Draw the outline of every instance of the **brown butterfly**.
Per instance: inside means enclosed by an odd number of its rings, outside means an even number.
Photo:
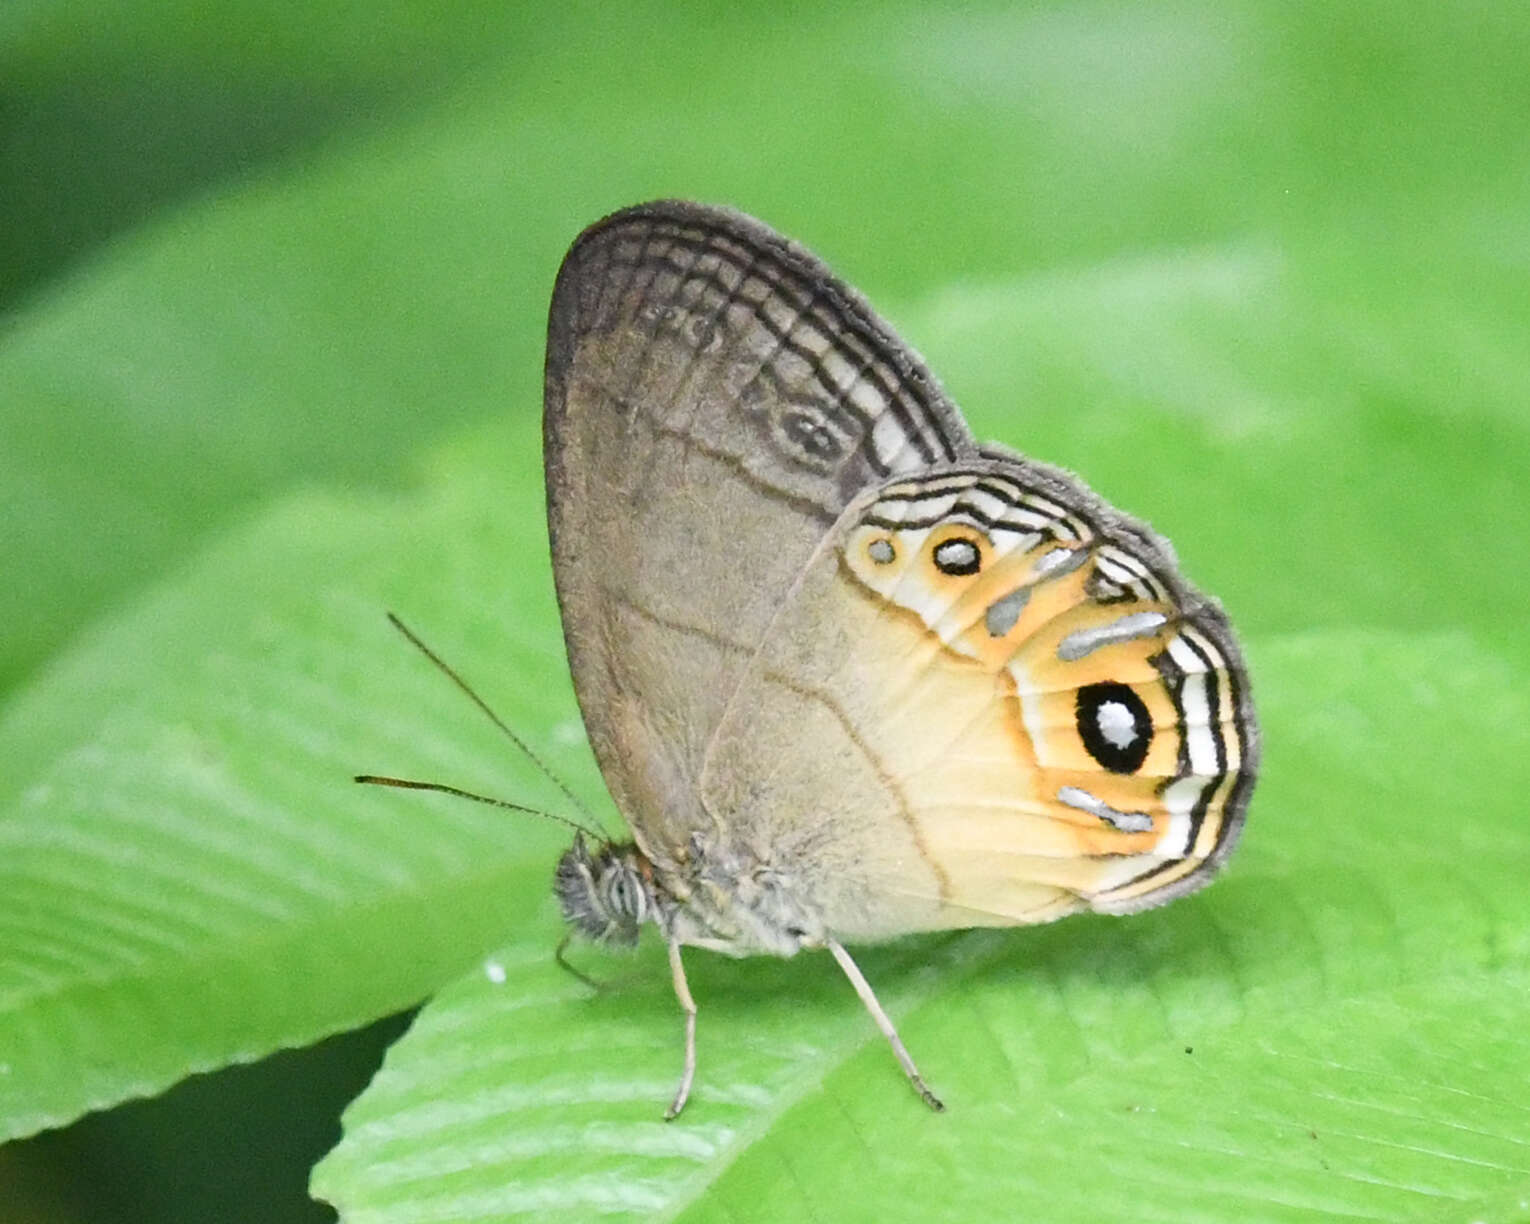
[[[847,975],[925,1102],[941,1109],[844,945],[931,930],[1044,922],[1081,911],[1131,913],[1201,888],[1235,847],[1255,775],[1259,740],[1243,660],[1221,608],[1186,584],[1164,539],[1106,504],[1072,474],[978,442],[921,361],[857,295],[804,249],[736,211],[660,201],[615,213],[579,235],[563,264],[552,296],[543,438],[554,571],[573,677],[593,749],[634,842],[577,842],[558,864],[555,891],[574,932],[631,944],[648,921],[663,933],[686,1026],[684,1072],[667,1117],[684,1107],[695,1072],[695,1009],[680,957],[687,944],[739,956],[827,948]]]

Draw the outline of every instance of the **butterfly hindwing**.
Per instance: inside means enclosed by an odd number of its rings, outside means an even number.
[[[1083,908],[1122,913],[1165,901],[1203,883],[1236,841],[1258,750],[1243,664],[1221,612],[1180,580],[1166,548],[1148,529],[1113,512],[1068,475],[1012,457],[995,457],[886,483],[847,509],[778,616],[715,736],[703,787],[724,820],[746,829],[761,826],[770,845],[809,848],[806,860],[833,865],[813,881],[836,927],[879,936],[930,927],[1044,920]],[[815,728],[810,762],[759,735],[790,706]]]

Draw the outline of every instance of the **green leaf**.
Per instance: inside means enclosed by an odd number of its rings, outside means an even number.
[[[1272,758],[1247,841],[1223,883],[1189,901],[1129,919],[1073,919],[1048,928],[912,940],[861,958],[949,1112],[932,1116],[910,1092],[881,1039],[826,955],[732,963],[693,952],[690,977],[700,1008],[700,1071],[693,1102],[674,1124],[660,1119],[678,1067],[680,1026],[659,947],[638,954],[643,978],[594,996],[550,961],[556,925],[546,916],[427,1006],[345,1120],[346,1138],[316,1171],[313,1188],[352,1221],[638,1218],[814,1218],[840,1203],[852,1169],[856,1212],[868,1218],[1227,1219],[1468,1219],[1478,1203],[1530,1189],[1530,1109],[1523,1092],[1530,1040],[1520,1020],[1529,977],[1530,907],[1510,903],[1530,868],[1530,839],[1511,797],[1530,784],[1530,710],[1523,677],[1461,638],[1322,632],[1254,649]],[[620,981],[619,961],[587,955],[587,968]]]
[[[498,435],[461,449],[440,492],[392,502],[297,497],[243,531],[84,645],[0,719],[0,754],[11,766],[0,789],[0,1025],[0,1134],[22,1134],[204,1070],[367,1021],[416,1001],[498,939],[545,893],[554,826],[457,801],[437,802],[353,785],[351,774],[366,770],[450,779],[549,807],[559,798],[386,623],[382,612],[393,606],[436,640],[557,763],[582,765],[583,742],[564,667],[543,546],[524,547],[510,525],[539,515],[535,456],[511,463]],[[505,585],[507,563],[525,577]]]

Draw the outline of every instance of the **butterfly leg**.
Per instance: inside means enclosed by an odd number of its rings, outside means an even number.
[[[826,939],[826,944],[891,1047],[894,1054],[911,1084],[928,1106],[937,1112],[944,1112],[944,1104],[925,1084],[913,1060],[901,1040],[892,1022],[881,1006],[868,982],[843,946],[833,939]]]
[[[697,1008],[690,991],[682,963],[679,942],[671,937],[668,947],[673,984],[676,996],[685,1015],[685,1046],[682,1076],[673,1100],[665,1114],[666,1122],[675,1119],[684,1107],[690,1093],[696,1069],[696,1024]]]
[[[555,961],[566,972],[585,985],[598,993],[607,991],[608,985],[591,977],[575,966],[567,959],[566,952],[573,939],[572,933],[566,933],[558,944],[554,954]]]

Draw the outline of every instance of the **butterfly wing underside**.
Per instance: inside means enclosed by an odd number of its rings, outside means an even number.
[[[713,739],[702,780],[706,804],[732,827],[750,830],[838,938],[879,938],[917,930],[1044,921],[1083,909],[1124,913],[1168,901],[1205,883],[1236,842],[1257,763],[1257,735],[1243,662],[1221,610],[1184,583],[1165,544],[1143,526],[1111,510],[1068,474],[1012,456],[987,455],[979,461],[892,480],[857,499],[816,552],[749,665]]]
[[[572,247],[558,275],[549,322],[544,445],[554,571],[575,686],[594,749],[610,789],[645,853],[660,864],[670,862],[694,831],[715,827],[698,800],[701,760],[726,704],[781,600],[846,506],[869,484],[977,455],[964,423],[920,362],[860,299],[806,252],[740,213],[664,201],[617,213],[587,230]]]

